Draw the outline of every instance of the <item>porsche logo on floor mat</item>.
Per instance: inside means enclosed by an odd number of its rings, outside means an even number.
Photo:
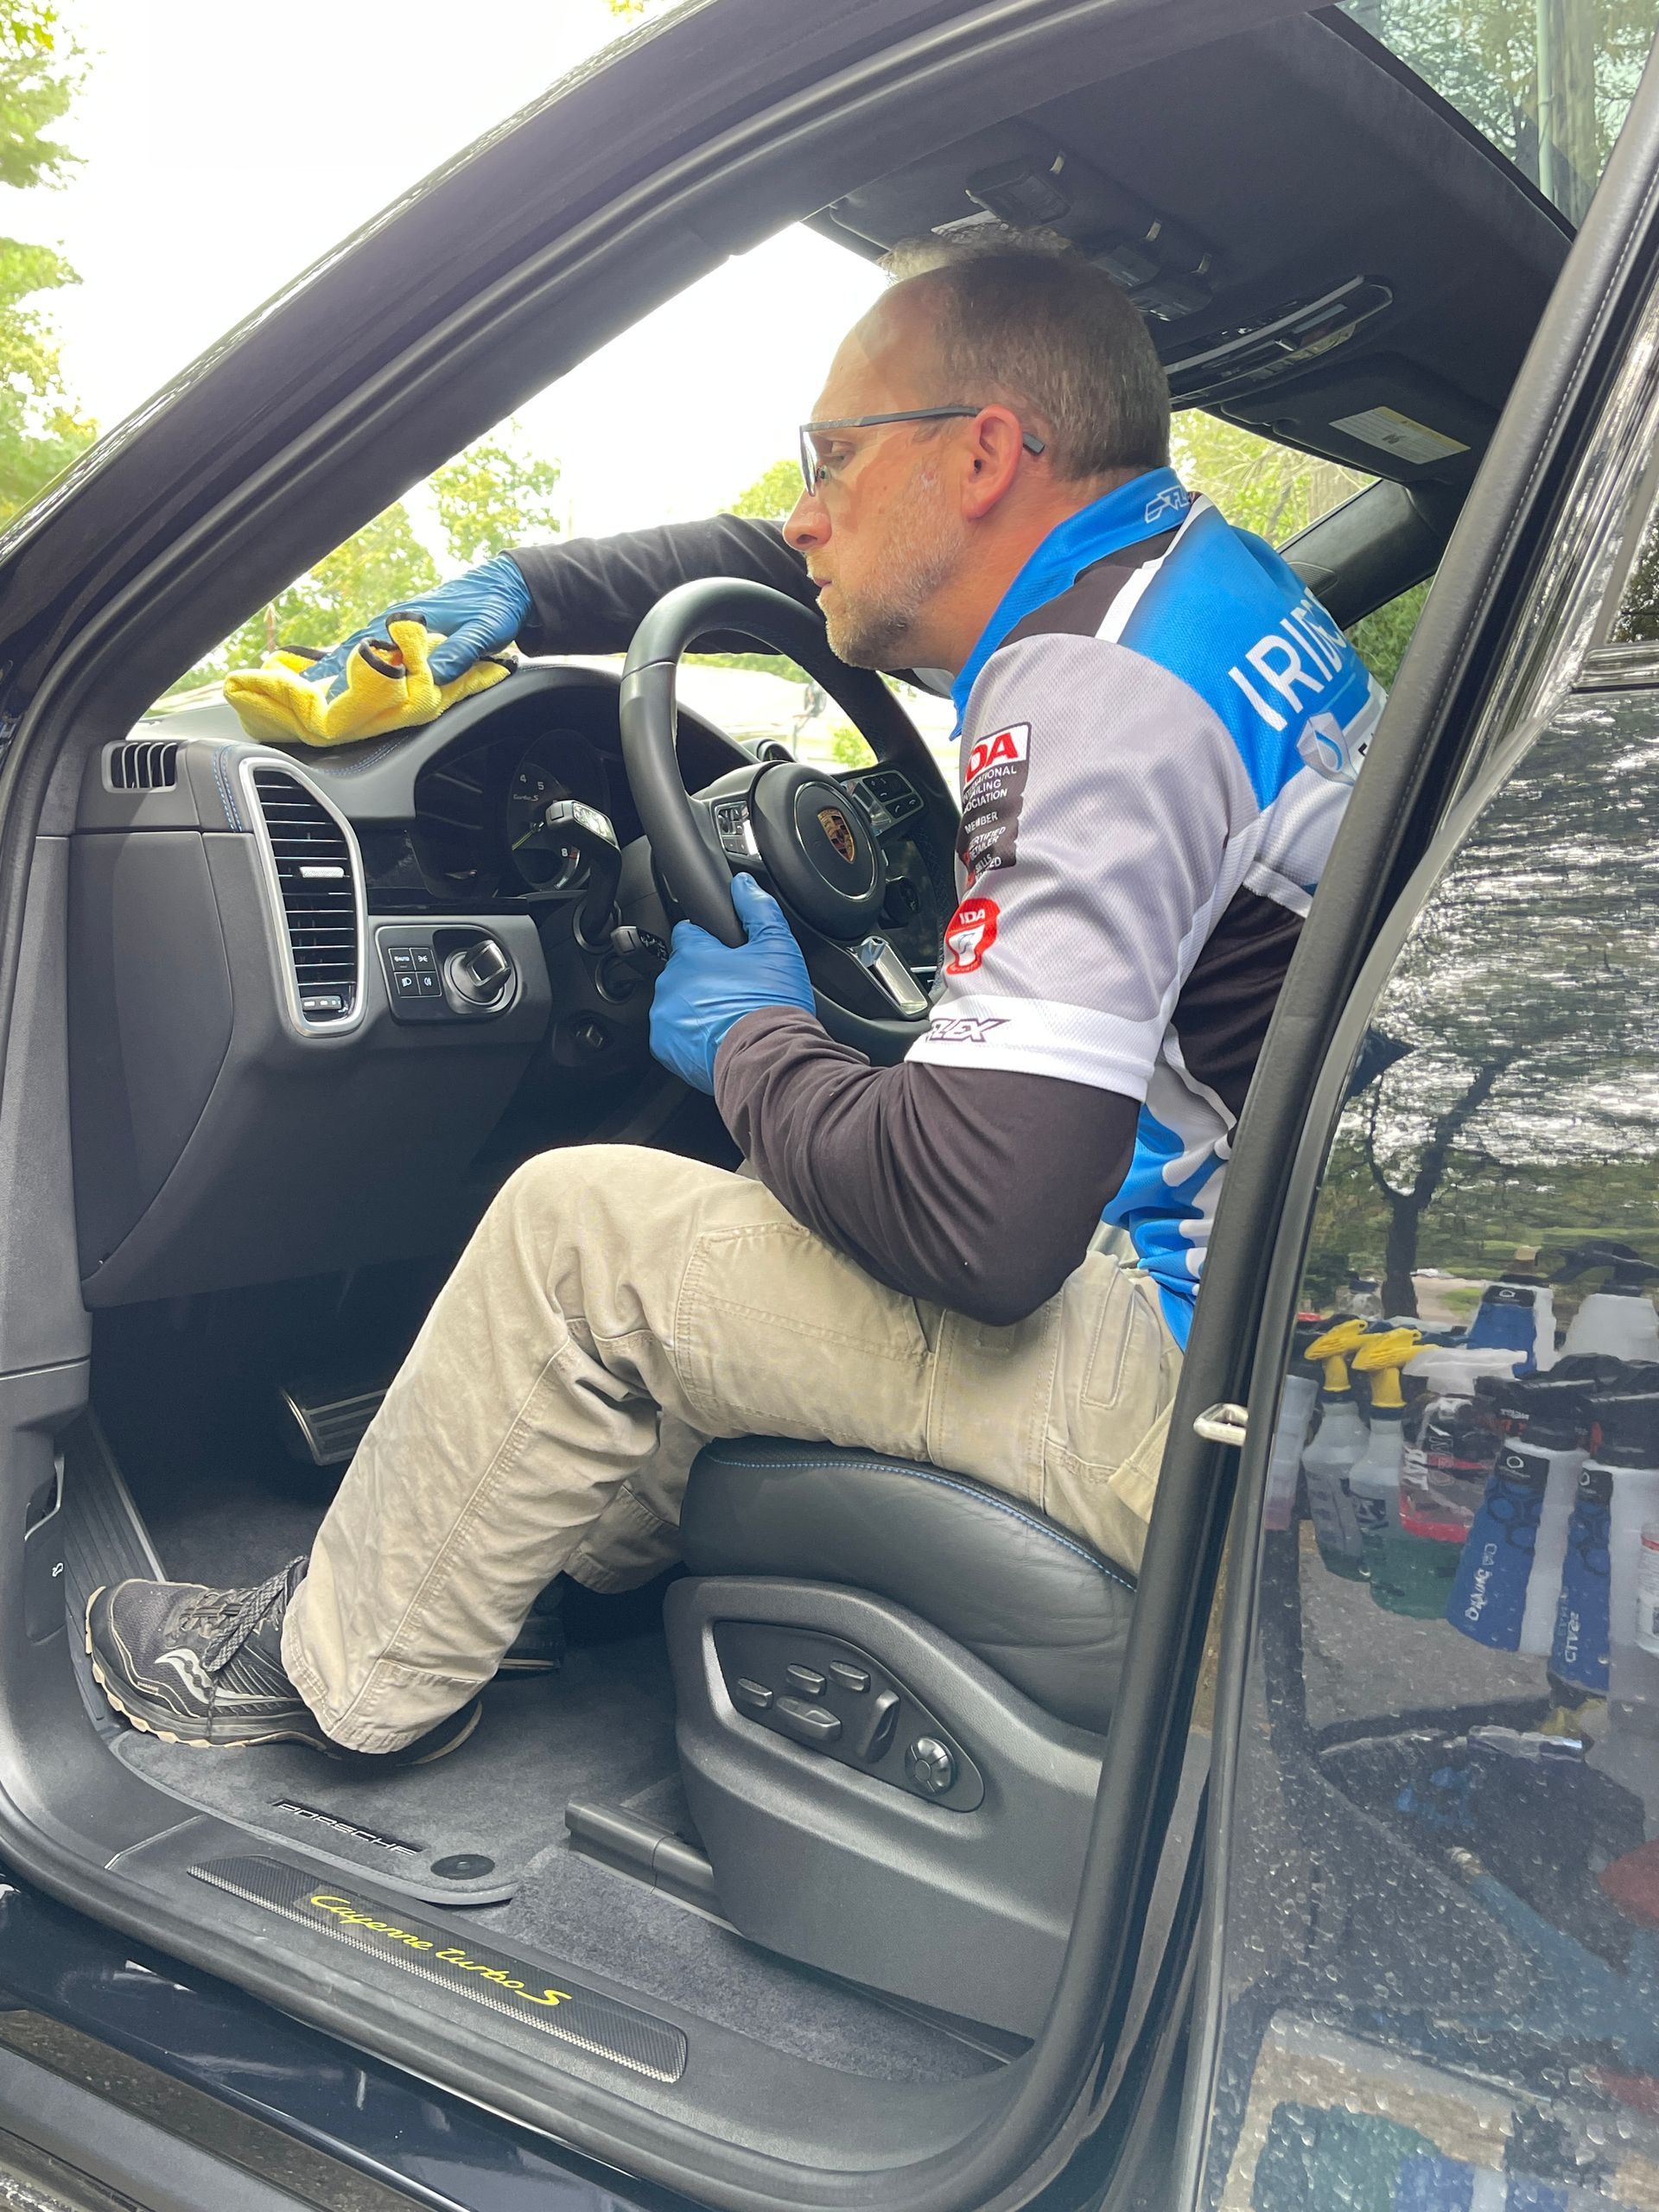
[[[583,1990],[567,1978],[551,1979],[543,1967],[457,1937],[455,1929],[428,1922],[397,1905],[327,1880],[313,1880],[297,1868],[264,1857],[214,1860],[189,1870],[196,1878],[348,1946],[577,2048],[664,2082],[677,2082],[684,2069],[689,2048],[679,2029],[610,1998]]]

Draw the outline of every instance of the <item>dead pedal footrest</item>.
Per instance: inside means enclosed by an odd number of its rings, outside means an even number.
[[[404,1908],[329,1878],[319,1879],[279,1860],[251,1856],[213,1860],[189,1869],[194,1878],[319,1934],[561,2042],[664,2083],[677,2082],[688,2061],[688,2040],[677,2027],[608,1997],[582,1989],[564,1975],[550,1982],[543,1967],[470,1941]]]

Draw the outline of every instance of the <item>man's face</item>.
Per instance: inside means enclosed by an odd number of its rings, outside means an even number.
[[[785,531],[818,586],[830,645],[843,660],[858,666],[895,668],[930,664],[925,626],[928,606],[962,560],[968,533],[950,489],[950,424],[900,423],[824,433],[815,442],[825,474],[820,487],[799,499]],[[813,420],[834,420],[951,403],[959,396],[941,391],[918,288],[894,294],[880,303],[842,342],[813,411]]]

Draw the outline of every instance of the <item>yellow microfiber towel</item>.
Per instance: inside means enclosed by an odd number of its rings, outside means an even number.
[[[389,622],[390,639],[365,639],[346,658],[343,689],[308,680],[304,673],[313,657],[295,649],[280,649],[268,656],[259,669],[233,671],[225,679],[224,694],[251,739],[268,743],[327,747],[413,729],[431,721],[449,707],[501,681],[516,664],[499,655],[485,655],[449,683],[437,684],[430,673],[429,655],[442,639],[418,619],[404,618]]]

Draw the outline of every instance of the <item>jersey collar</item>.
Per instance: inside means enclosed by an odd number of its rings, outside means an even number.
[[[950,689],[960,726],[975,681],[990,657],[1018,622],[1070,587],[1085,568],[1154,532],[1168,529],[1183,519],[1192,498],[1166,466],[1137,476],[1061,521],[1035,548],[1007,590]]]

